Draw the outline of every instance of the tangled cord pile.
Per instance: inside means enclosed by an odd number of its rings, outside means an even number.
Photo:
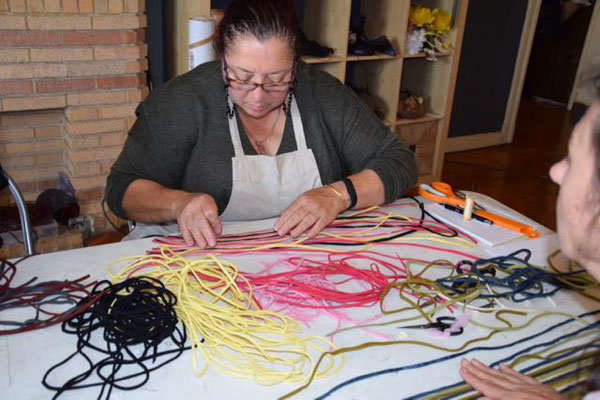
[[[438,279],[439,291],[454,297],[476,293],[478,299],[485,299],[502,298],[509,299],[516,303],[540,297],[550,297],[561,289],[570,289],[584,293],[587,288],[596,286],[594,281],[584,269],[572,270],[566,272],[550,271],[530,264],[531,250],[522,249],[505,256],[500,256],[487,259],[469,260],[464,260],[457,264],[455,268],[457,274],[447,278]],[[488,288],[486,293],[482,288]]]
[[[77,350],[69,356],[48,370],[42,382],[46,388],[56,391],[54,399],[66,391],[96,386],[102,387],[98,398],[109,398],[113,388],[128,390],[139,388],[147,382],[151,372],[179,357],[185,349],[186,335],[185,328],[180,329],[177,324],[177,317],[174,309],[177,299],[160,281],[149,277],[130,278],[113,286],[107,281],[98,282],[91,291],[91,296],[99,296],[98,300],[83,312],[62,323],[63,332],[77,335]],[[51,377],[61,367],[68,368],[68,363],[79,354],[87,364],[87,368],[65,382],[59,384],[53,383]],[[159,351],[158,346],[168,338],[176,347],[170,350]],[[98,380],[85,383],[94,373]],[[95,362],[92,358],[98,358],[98,352],[102,358]],[[89,298],[83,298],[80,303],[84,304]],[[101,347],[95,343],[105,344]],[[103,340],[97,340],[100,335]]]
[[[234,265],[210,255],[202,258],[186,258],[170,253],[126,258],[132,261],[112,276],[115,281],[142,274],[159,279],[176,294],[178,301],[176,307],[177,313],[188,331],[192,348],[192,362],[195,373],[201,377],[209,366],[237,377],[253,380],[266,386],[282,382],[297,383],[306,382],[310,376],[323,377],[336,373],[343,364],[330,359],[316,372],[313,367],[319,355],[335,347],[331,341],[316,335],[301,336],[302,328],[299,322],[289,316],[260,308],[253,297],[252,288],[247,279],[242,276]],[[198,352],[207,363],[199,368]]]
[[[14,334],[43,328],[60,323],[80,313],[96,301],[97,296],[92,296],[88,289],[97,282],[83,284],[82,282],[88,279],[88,275],[79,278],[72,281],[50,281],[35,283],[37,277],[32,278],[24,284],[15,287],[11,286],[17,270],[17,264],[24,259],[13,263],[4,259],[0,259],[0,313],[21,308],[30,308],[34,310],[34,316],[25,320],[0,320],[0,326],[13,327],[6,329],[0,329],[0,335]],[[65,310],[64,305],[69,307]]]

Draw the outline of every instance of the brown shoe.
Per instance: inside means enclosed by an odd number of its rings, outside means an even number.
[[[415,94],[415,93],[408,90],[401,90],[399,104],[398,103],[397,117],[405,119],[416,119],[424,117],[426,115],[426,111],[423,97]]]

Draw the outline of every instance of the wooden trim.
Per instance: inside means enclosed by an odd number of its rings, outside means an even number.
[[[507,104],[502,131],[504,138],[503,142],[508,143],[512,142],[514,134],[517,115],[519,107],[528,64],[540,10],[542,0],[529,0],[521,38],[519,46],[519,50],[515,66],[511,88]]]
[[[593,40],[598,40],[598,36],[600,36],[600,1],[595,1],[594,10],[591,17],[581,55],[579,60],[576,74],[568,104],[568,109],[571,110],[580,89],[581,81],[583,74],[587,72],[585,68],[589,66],[591,48]]]
[[[344,58],[339,56],[317,57],[306,56],[302,56],[301,55],[300,60],[308,64],[309,64],[332,63],[345,61],[344,60]]]
[[[417,58],[426,58],[429,56],[428,55],[422,52],[417,54],[412,55],[406,54],[403,53],[401,57],[406,59]],[[438,57],[446,57],[451,56],[455,53],[452,51],[446,51],[442,52],[435,52],[435,56]]]
[[[413,119],[407,119],[397,118],[395,122],[393,124],[397,126],[416,124],[426,122],[438,120],[440,120],[444,118],[444,116],[435,114],[433,113],[429,113],[424,116],[424,117]]]
[[[469,150],[497,145],[506,143],[502,130],[499,132],[495,132],[449,138],[446,140],[446,153]]]
[[[210,1],[186,0],[173,0],[169,5],[173,21],[169,26],[171,45],[171,59],[170,74],[174,76],[186,73],[189,69],[189,55],[187,50],[189,45],[188,36],[188,21],[191,17],[200,16],[210,17]]]
[[[439,125],[437,138],[434,153],[433,167],[432,170],[435,179],[441,179],[442,170],[444,161],[444,156],[446,149],[446,141],[450,123],[451,113],[456,85],[456,81],[459,65],[462,44],[468,8],[469,0],[458,0],[458,10],[455,22],[456,30],[455,43],[453,51],[452,63],[450,71],[449,84],[446,96],[446,102],[444,116]]]

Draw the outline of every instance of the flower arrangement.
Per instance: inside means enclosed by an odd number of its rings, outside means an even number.
[[[450,49],[450,45],[445,43],[445,34],[451,29],[451,19],[450,15],[436,8],[432,9],[421,5],[411,5],[409,18],[408,31],[406,43],[406,52],[410,55],[414,55],[422,52],[426,53],[428,60],[436,61],[435,53]]]

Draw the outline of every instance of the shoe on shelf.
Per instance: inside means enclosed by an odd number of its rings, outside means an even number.
[[[301,30],[300,35],[300,39],[302,48],[301,55],[306,56],[317,57],[322,58],[330,56],[334,53],[334,49],[324,46],[313,40],[309,40]]]
[[[373,47],[377,52],[385,54],[394,57],[397,55],[396,51],[391,43],[385,35],[379,35],[367,41],[367,43]]]
[[[348,49],[348,53],[353,55],[364,56],[374,55],[378,52],[384,54],[395,57],[397,53],[392,45],[385,35],[379,35],[371,39],[370,39],[365,35],[357,35],[351,31]],[[357,39],[353,40],[354,36]]]
[[[426,114],[426,110],[423,97],[418,95],[413,92],[409,90],[403,89],[400,93],[400,97],[398,106],[397,115],[399,118],[408,119],[416,119],[424,117]]]
[[[373,47],[367,44],[357,42],[355,43],[349,43],[348,48],[348,53],[352,55],[362,56],[366,56],[375,55],[376,51]]]

